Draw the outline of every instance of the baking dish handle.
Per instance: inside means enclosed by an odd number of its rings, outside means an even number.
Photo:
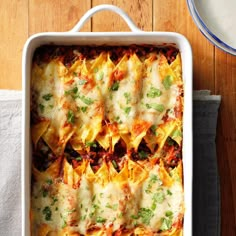
[[[122,17],[129,27],[133,32],[142,32],[134,23],[130,17],[120,8],[116,6],[107,4],[101,4],[103,5],[99,5],[92,8],[85,13],[80,20],[69,32],[77,32],[81,30],[81,29],[88,20],[96,13],[100,11],[107,10],[109,10],[116,13]]]

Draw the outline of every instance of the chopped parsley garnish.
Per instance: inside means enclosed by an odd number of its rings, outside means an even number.
[[[44,112],[45,106],[43,104],[39,104],[39,108],[42,114]]]
[[[55,197],[52,197],[52,201],[51,206],[52,206],[59,200]]]
[[[167,75],[162,82],[162,83],[166,90],[170,89],[171,86],[174,80],[173,76],[171,75]]]
[[[96,75],[96,79],[98,80],[102,80],[104,75],[104,73],[105,72],[101,71]]]
[[[98,72],[98,68],[96,66],[93,71],[95,72],[93,73],[97,73]]]
[[[145,208],[140,208],[138,214],[139,218],[141,218],[142,223],[148,225],[150,224],[150,221],[151,219],[154,215],[153,211],[151,209]]]
[[[71,89],[64,92],[65,95],[72,95],[77,93],[78,91],[78,87],[75,87]]]
[[[66,217],[64,216],[60,213],[60,217],[62,218],[63,222],[62,226],[60,227],[65,228],[67,226]]]
[[[124,96],[126,100],[126,104],[129,104],[131,101],[131,94],[127,92],[126,93],[125,91]]]
[[[47,205],[43,210],[42,212],[45,217],[46,222],[47,221],[50,221],[51,219],[52,214],[51,210]]]
[[[92,147],[96,148],[97,147],[97,143],[95,142],[87,142],[85,143],[86,147]]]
[[[75,117],[73,111],[69,110],[67,114],[67,121],[72,124],[74,124],[75,120]]]
[[[182,132],[179,130],[174,130],[171,136],[172,136],[173,139],[178,137],[182,137]]]
[[[74,159],[77,161],[81,161],[83,159],[81,158],[83,157],[79,156]]]
[[[96,198],[96,194],[94,194],[92,198],[92,202],[94,202]]]
[[[115,160],[112,160],[112,163],[115,169],[119,168],[118,167],[118,166]]]
[[[142,159],[142,160],[147,158],[148,157],[148,153],[142,150],[139,152],[138,151],[139,158]]]
[[[173,146],[175,143],[175,141],[169,137],[167,138],[167,142],[169,146]]]
[[[171,211],[166,211],[165,213],[165,217],[162,217],[161,220],[161,224],[162,222],[160,229],[161,230],[163,231],[168,230],[171,228],[172,224],[173,212]]]
[[[44,100],[49,101],[53,95],[49,93],[50,94],[46,94],[42,96]]]
[[[166,211],[165,216],[168,217],[172,218],[173,216],[173,212],[171,211]]]
[[[91,98],[85,97],[83,94],[82,96],[78,96],[79,99],[87,105],[90,105],[94,103],[94,102]]]
[[[150,177],[150,181],[151,183],[155,183],[159,180],[158,179],[157,175],[152,174]]]
[[[150,128],[151,132],[155,135],[157,135],[157,131],[156,131],[157,129],[157,125],[152,125]]]
[[[99,223],[105,223],[106,221],[106,219],[102,217],[98,216],[96,219],[96,222]]]
[[[42,195],[44,198],[48,196],[48,190],[44,188],[42,188]]]
[[[73,209],[66,209],[66,211],[69,215],[70,214],[74,212],[76,212],[76,208],[71,208]]]
[[[171,228],[172,224],[172,220],[167,218],[163,218],[165,217],[161,218],[161,223],[160,230],[165,231],[165,230],[169,230]]]
[[[162,192],[157,192],[153,195],[152,200],[156,203],[161,203],[159,204],[163,203],[164,199],[165,201],[165,194],[161,191]]]
[[[107,208],[114,210],[114,211],[118,209],[118,204],[110,205],[112,204],[107,203],[106,205],[106,209]]]
[[[81,110],[84,114],[86,112],[88,107],[86,106],[82,107],[81,106]]]
[[[115,81],[112,85],[110,89],[113,91],[117,91],[119,88],[119,82],[117,81]]]
[[[87,80],[82,79],[81,78],[78,82],[79,85],[83,85],[87,83]]]
[[[147,97],[152,98],[160,97],[162,94],[161,90],[154,87],[151,87],[147,94]]]
[[[156,209],[156,204],[157,203],[153,202],[151,208],[153,211]]]
[[[131,215],[131,218],[134,219],[138,219],[140,217],[137,215]]]
[[[172,193],[168,188],[167,190],[167,194],[171,196],[172,194]]]
[[[152,109],[151,108],[159,112],[163,112],[165,108],[164,109],[164,105],[160,104],[153,103],[149,104],[146,104],[146,106],[148,109]]]
[[[52,179],[48,179],[47,178],[46,183],[50,185],[53,184],[53,180]]]
[[[125,107],[124,110],[125,114],[128,115],[129,115],[130,111],[131,111],[131,107]]]

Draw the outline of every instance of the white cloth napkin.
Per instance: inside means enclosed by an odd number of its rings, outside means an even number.
[[[219,227],[220,223],[219,193],[217,167],[214,138],[216,133],[216,124],[218,112],[218,108],[220,103],[220,96],[212,96],[209,91],[199,91],[194,93],[193,111],[194,139],[194,186],[193,213],[194,217],[193,224],[193,236],[213,236],[220,235],[220,231]],[[0,90],[0,151],[1,155],[0,162],[0,236],[21,236],[21,118],[22,100],[20,91],[12,91]],[[198,162],[205,159],[206,167],[203,172],[201,163]],[[206,226],[202,222],[208,223]],[[204,222],[202,219],[204,215]]]
[[[21,235],[21,111],[22,107],[21,102],[22,102],[21,95],[22,93],[19,91],[12,91],[0,90],[0,236],[16,236]]]

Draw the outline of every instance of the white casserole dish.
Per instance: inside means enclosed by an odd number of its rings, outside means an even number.
[[[99,5],[89,10],[72,30],[60,33],[56,32],[44,33],[35,34],[28,39],[24,46],[22,62],[23,104],[22,143],[22,236],[26,236],[30,235],[30,221],[29,217],[30,207],[30,188],[31,166],[31,149],[30,126],[30,83],[32,56],[36,48],[41,45],[53,43],[60,45],[105,45],[120,45],[143,44],[161,45],[166,44],[175,45],[180,51],[182,60],[182,64],[184,87],[184,105],[183,128],[183,139],[184,193],[185,208],[184,223],[184,236],[192,236],[192,53],[190,45],[186,38],[178,33],[168,32],[145,32],[138,29],[129,17],[119,8],[112,5]],[[110,10],[115,12],[121,16],[126,22],[132,31],[133,32],[78,32],[88,19],[95,13],[102,10]]]

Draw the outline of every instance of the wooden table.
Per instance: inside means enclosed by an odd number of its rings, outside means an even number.
[[[221,224],[223,236],[235,236],[236,232],[236,108],[236,57],[227,54],[213,46],[199,31],[195,25],[188,11],[186,0],[105,0],[52,0],[48,1],[44,0],[0,0],[0,14],[1,18],[0,29],[1,34],[0,47],[0,66],[1,70],[0,85],[0,89],[21,89],[21,60],[22,48],[27,38],[34,33],[46,31],[65,31],[70,30],[86,11],[93,6],[104,3],[108,3],[116,5],[124,9],[141,29],[148,31],[176,31],[186,36],[189,40],[192,46],[194,58],[194,77],[193,79],[194,89],[209,89],[213,93],[222,95],[222,101],[218,123],[217,134],[217,149],[221,188],[222,212],[222,219]],[[129,31],[129,29],[122,19],[110,12],[97,13],[84,27],[82,31]]]

